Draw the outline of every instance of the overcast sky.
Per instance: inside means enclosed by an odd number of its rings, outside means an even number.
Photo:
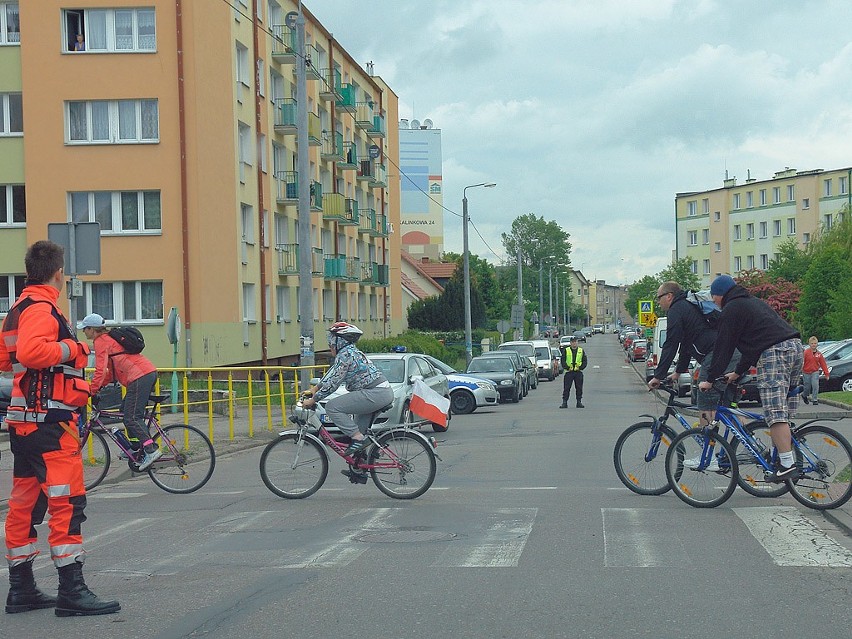
[[[852,165],[852,29],[847,0],[308,0],[304,4],[358,62],[373,61],[375,70],[400,98],[400,118],[430,119],[442,130],[444,206],[460,214],[463,187],[492,180],[497,188],[468,190],[471,252],[494,263],[506,258],[500,236],[517,216],[530,213],[555,221],[572,236],[572,263],[588,277],[626,284],[666,267],[674,247],[674,194],[721,187],[726,170],[742,184],[748,171],[760,181],[789,166],[798,170],[839,168]],[[462,252],[461,219],[449,213],[445,214],[445,250]]]

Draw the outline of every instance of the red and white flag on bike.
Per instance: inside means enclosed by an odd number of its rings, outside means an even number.
[[[446,427],[450,405],[450,400],[442,396],[436,392],[420,379],[416,379],[414,383],[413,393],[410,405],[410,411],[430,422]]]

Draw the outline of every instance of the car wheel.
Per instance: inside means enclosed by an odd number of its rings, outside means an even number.
[[[852,392],[852,375],[849,375],[842,380],[840,386],[840,390],[847,392]]]
[[[519,389],[516,386],[514,394],[512,397],[512,401],[513,403],[517,403],[521,400],[522,395]]]
[[[451,405],[452,411],[456,414],[469,414],[475,411],[477,405],[473,394],[466,390],[456,390],[451,396]]]
[[[450,399],[450,409],[448,410],[446,426],[432,422],[430,424],[432,428],[433,432],[446,432],[449,428],[452,417],[453,411],[452,406],[452,402]]]
[[[411,411],[410,408],[409,402],[406,401],[402,409],[400,416],[400,420],[401,424],[409,424],[414,421],[415,417]]]

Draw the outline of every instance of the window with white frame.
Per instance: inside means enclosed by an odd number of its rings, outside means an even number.
[[[85,284],[83,297],[78,298],[77,314],[81,317],[91,313],[98,313],[106,319],[119,323],[142,323],[163,324],[163,281],[119,281],[117,282],[89,282]]]
[[[687,208],[688,216],[695,216],[697,212],[697,201],[687,201]]]
[[[148,233],[159,234],[162,230],[161,191],[85,191],[68,193],[69,220],[76,223],[83,222],[100,222],[101,235],[137,233],[142,234]]]
[[[19,6],[17,2],[10,2],[6,3],[0,3],[0,45],[20,45],[20,31]]]
[[[690,266],[690,272],[694,274],[698,274],[698,264],[697,260],[692,260]]]
[[[795,201],[795,186],[793,185],[788,185],[787,188],[787,198],[788,202],[791,202]]]
[[[832,194],[832,179],[825,179],[823,182],[824,185],[823,194],[824,197],[830,197]]]
[[[709,275],[710,273],[710,260],[708,259],[704,259],[703,262],[703,274],[705,275]]]
[[[847,194],[848,190],[848,176],[842,176],[838,178],[839,184],[839,194],[843,195]]]
[[[737,241],[741,239],[741,225],[738,224],[733,227],[734,240]]]
[[[704,198],[702,201],[702,212],[703,214],[707,214],[709,215],[710,208],[709,203],[709,198]]]
[[[25,186],[12,184],[4,185],[0,184],[0,226],[7,226],[24,227],[26,224],[26,203]]]
[[[747,208],[752,208],[754,205],[753,195],[753,191],[750,191],[746,192],[746,204]]]
[[[759,200],[760,206],[765,206],[767,203],[767,190],[765,189],[760,189],[759,192]]]
[[[826,230],[830,230],[832,228],[833,224],[833,215],[831,214],[825,214],[823,217],[823,224]]]
[[[781,236],[782,232],[782,224],[781,220],[774,220],[773,223],[773,235],[776,237]]]
[[[734,272],[738,272],[742,270],[742,264],[741,257],[739,256],[735,256],[734,259]]]
[[[697,245],[697,231],[689,231],[688,234],[688,245],[693,246]]]
[[[741,208],[741,196],[739,193],[735,193],[733,197],[733,207],[735,210]]]
[[[251,77],[249,61],[249,53],[247,47],[240,42],[236,42],[236,80],[244,86],[249,88],[251,84]]]
[[[721,219],[721,215],[720,211],[716,211],[715,213],[714,211],[714,220],[715,222],[719,222]]]
[[[330,289],[322,289],[322,316],[324,321],[330,321],[334,320],[334,291]]]
[[[788,235],[795,235],[796,231],[796,219],[794,218],[788,218]]]
[[[769,263],[768,254],[761,254],[760,257],[760,268],[765,271],[768,267]]]
[[[242,241],[247,244],[252,245],[255,243],[255,229],[253,208],[250,204],[241,203],[241,219]]]
[[[264,321],[268,324],[272,322],[272,309],[271,286],[267,283],[264,288],[264,292],[265,314]]]
[[[0,313],[7,313],[12,305],[24,288],[26,279],[25,275],[4,274],[0,276]]]
[[[135,99],[127,100],[71,101],[65,103],[65,126],[66,144],[134,144],[159,142],[158,103],[157,99]]]
[[[702,229],[702,244],[707,245],[709,244],[709,229]]]
[[[807,232],[803,233],[803,242],[804,244],[808,244],[810,242],[811,234]]]
[[[714,252],[721,252],[721,242],[715,242],[714,245]]]
[[[292,321],[290,287],[286,286],[276,286],[276,311],[277,321],[282,322],[288,322]]]
[[[779,187],[773,187],[773,200],[774,204],[779,204],[781,201],[781,188]]]
[[[755,264],[755,262],[754,255],[748,255],[747,258],[747,269],[753,269]]]
[[[243,283],[242,286],[242,310],[243,316],[242,321],[247,322],[257,322],[256,305],[256,287],[254,283]]]
[[[754,224],[749,222],[746,226],[746,231],[747,239],[750,240],[754,239]]]
[[[251,128],[246,124],[238,121],[238,142],[239,146],[240,182],[245,183],[247,175],[247,167],[250,167],[252,163],[251,158]]]
[[[145,8],[83,9],[63,9],[64,52],[87,53],[147,53],[156,51],[156,16],[154,7]],[[75,48],[78,34],[83,36],[84,49],[80,50]]]
[[[802,208],[806,210],[809,209],[809,198],[803,198],[802,203]]]
[[[0,137],[9,136],[20,137],[23,133],[23,124],[22,93],[0,93]]]
[[[766,221],[761,221],[759,224],[759,236],[760,238],[764,238],[768,237],[768,222]]]

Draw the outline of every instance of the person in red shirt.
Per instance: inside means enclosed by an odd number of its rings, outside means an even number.
[[[826,380],[829,380],[829,371],[824,356],[818,349],[818,340],[816,336],[811,336],[808,341],[810,347],[804,350],[804,356],[803,374],[804,382],[804,391],[805,397],[810,396],[813,404],[818,405],[819,377],[820,368],[824,374]]]
[[[161,456],[162,452],[152,439],[145,421],[145,410],[148,400],[157,380],[157,369],[149,359],[140,353],[127,353],[117,341],[110,337],[104,318],[95,312],[86,316],[78,325],[78,329],[82,329],[87,338],[92,340],[95,353],[95,371],[91,384],[91,392],[94,397],[107,384],[116,380],[126,388],[123,406],[124,424],[132,440],[137,439],[143,448],[144,456],[137,463],[140,471],[146,469]]]

